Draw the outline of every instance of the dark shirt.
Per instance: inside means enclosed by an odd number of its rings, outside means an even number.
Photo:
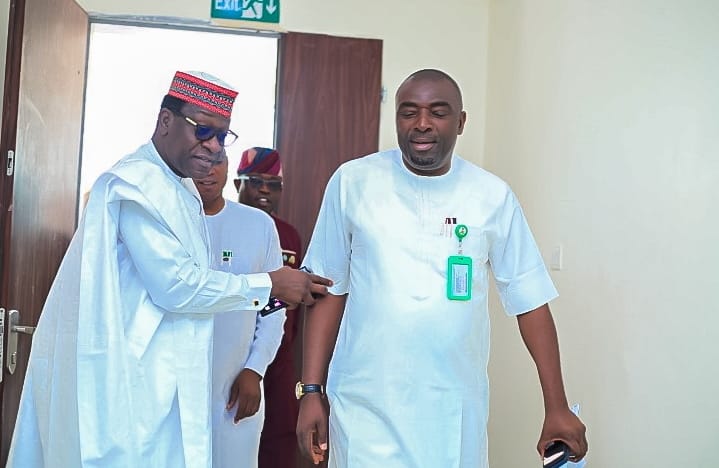
[[[284,326],[284,334],[275,358],[268,368],[264,377],[265,399],[265,421],[262,435],[263,439],[275,435],[295,432],[298,410],[298,404],[294,396],[294,387],[298,377],[295,368],[294,343],[298,333],[300,319],[298,309],[285,312],[287,317]],[[273,216],[279,236],[284,265],[297,268],[301,265],[302,255],[302,246],[298,232],[293,226],[277,217]]]

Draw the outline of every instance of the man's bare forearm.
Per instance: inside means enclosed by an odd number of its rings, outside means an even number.
[[[562,377],[558,342],[556,330],[549,306],[546,304],[517,317],[520,332],[526,346],[536,365],[543,394],[545,412],[567,408],[567,402]]]
[[[330,359],[334,348],[346,300],[346,295],[337,296],[329,294],[316,302],[313,307],[306,309],[304,323],[302,382],[312,384],[319,383],[324,384]]]

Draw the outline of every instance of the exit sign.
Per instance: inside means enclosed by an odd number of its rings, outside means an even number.
[[[252,21],[268,23],[279,23],[280,13],[280,0],[211,0],[211,18],[216,18],[236,20]]]

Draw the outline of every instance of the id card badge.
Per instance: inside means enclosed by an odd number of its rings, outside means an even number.
[[[448,256],[447,285],[447,299],[454,300],[466,301],[471,299],[472,271],[472,257],[457,255]]]
[[[447,277],[447,298],[451,300],[467,301],[471,299],[472,271],[472,258],[463,255],[462,245],[464,238],[468,235],[469,231],[468,227],[462,223],[456,226],[454,233],[458,240],[458,254],[449,256],[448,258]]]

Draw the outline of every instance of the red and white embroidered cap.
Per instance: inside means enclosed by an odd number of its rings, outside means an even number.
[[[216,77],[207,73],[198,71],[189,71],[187,72],[177,71],[172,81],[168,94],[184,101],[195,105],[227,118],[230,118],[234,101],[238,93],[228,84]]]

